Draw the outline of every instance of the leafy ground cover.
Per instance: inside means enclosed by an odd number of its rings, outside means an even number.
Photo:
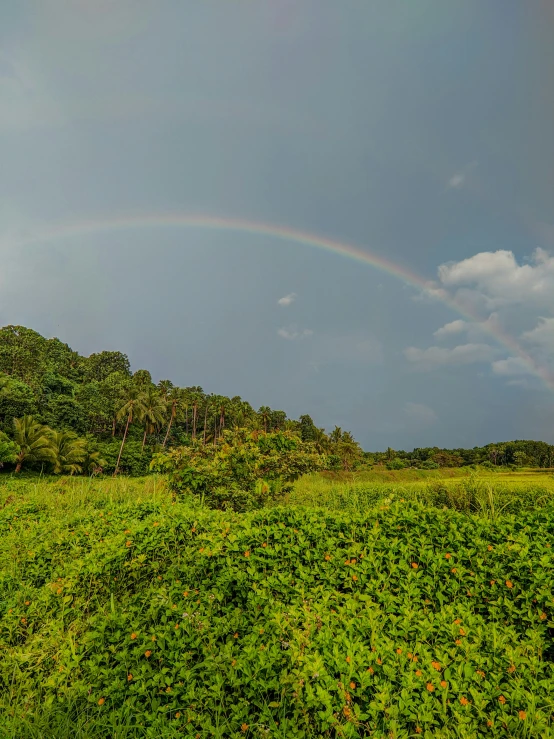
[[[1,736],[10,737],[298,737],[551,737],[553,733],[554,600],[552,595],[554,506],[530,494],[514,515],[509,509],[471,513],[410,498],[392,497],[388,489],[367,508],[342,509],[297,503],[243,514],[203,510],[187,501],[173,501],[160,477],[143,480],[59,480],[54,483],[7,479],[0,487],[0,686]]]

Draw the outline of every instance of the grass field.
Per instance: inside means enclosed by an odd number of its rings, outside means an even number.
[[[554,479],[551,473],[465,474],[410,471],[313,476],[300,479],[285,505],[240,515],[204,510],[189,500],[173,502],[161,477],[116,480],[0,478],[0,737],[35,738],[228,737],[554,737],[554,601],[553,597]]]

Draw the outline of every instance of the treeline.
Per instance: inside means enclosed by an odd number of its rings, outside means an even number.
[[[554,446],[541,441],[520,440],[489,444],[482,447],[450,449],[442,449],[437,447],[425,448],[415,448],[412,452],[396,451],[390,448],[385,453],[369,452],[364,455],[366,463],[383,465],[391,469],[400,469],[408,467],[412,467],[432,469],[442,467],[456,467],[480,465],[486,467],[527,467],[550,468],[554,465]]]
[[[324,454],[330,469],[353,469],[363,458],[363,452],[350,433],[336,427],[330,435],[316,426],[309,415],[303,415],[297,420],[290,419],[284,411],[263,406],[256,410],[239,396],[230,397],[204,392],[200,386],[178,387],[167,379],[154,384],[149,372],[143,368],[132,372],[127,355],[117,351],[105,351],[84,357],[57,338],[47,339],[32,329],[21,326],[6,326],[0,329],[0,463],[5,470],[40,469],[57,473],[123,473],[137,475],[147,473],[154,453],[166,448],[189,445],[194,442],[216,445],[227,429],[245,429],[269,432],[285,431],[294,433],[303,441],[312,442],[319,453]]]

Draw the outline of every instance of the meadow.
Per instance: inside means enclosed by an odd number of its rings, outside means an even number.
[[[301,478],[283,504],[241,514],[205,509],[189,498],[173,499],[162,476],[132,479],[0,477],[0,736],[24,738],[237,737],[508,737],[554,737],[554,600],[553,595],[554,477],[551,472],[490,473],[401,470],[347,474],[322,473]]]

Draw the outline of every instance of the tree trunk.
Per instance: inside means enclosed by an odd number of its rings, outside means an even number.
[[[168,439],[172,424],[174,416],[174,414],[172,413],[169,421],[168,426],[162,446],[164,449],[165,447]]]
[[[188,436],[188,405],[185,405],[185,419],[186,433]]]
[[[113,418],[112,429],[112,437],[115,437],[116,429],[116,417],[115,414]]]
[[[206,404],[206,406],[204,418],[204,422],[203,441],[204,446],[206,443],[206,434],[207,418],[208,408],[208,404]]]
[[[130,424],[131,414],[129,414],[127,420],[125,428],[124,434],[117,461],[113,476],[115,477],[119,470],[119,466],[123,449],[125,443],[129,425]]]
[[[148,428],[149,427],[145,426],[145,430],[144,432],[142,445],[141,450],[141,454],[143,453],[146,440],[147,436],[147,432]]]
[[[197,410],[197,406],[196,401],[193,405],[193,431],[192,438],[195,439],[196,437],[196,430]]]
[[[20,473],[22,465],[22,461],[18,461],[15,469],[15,473]]]

